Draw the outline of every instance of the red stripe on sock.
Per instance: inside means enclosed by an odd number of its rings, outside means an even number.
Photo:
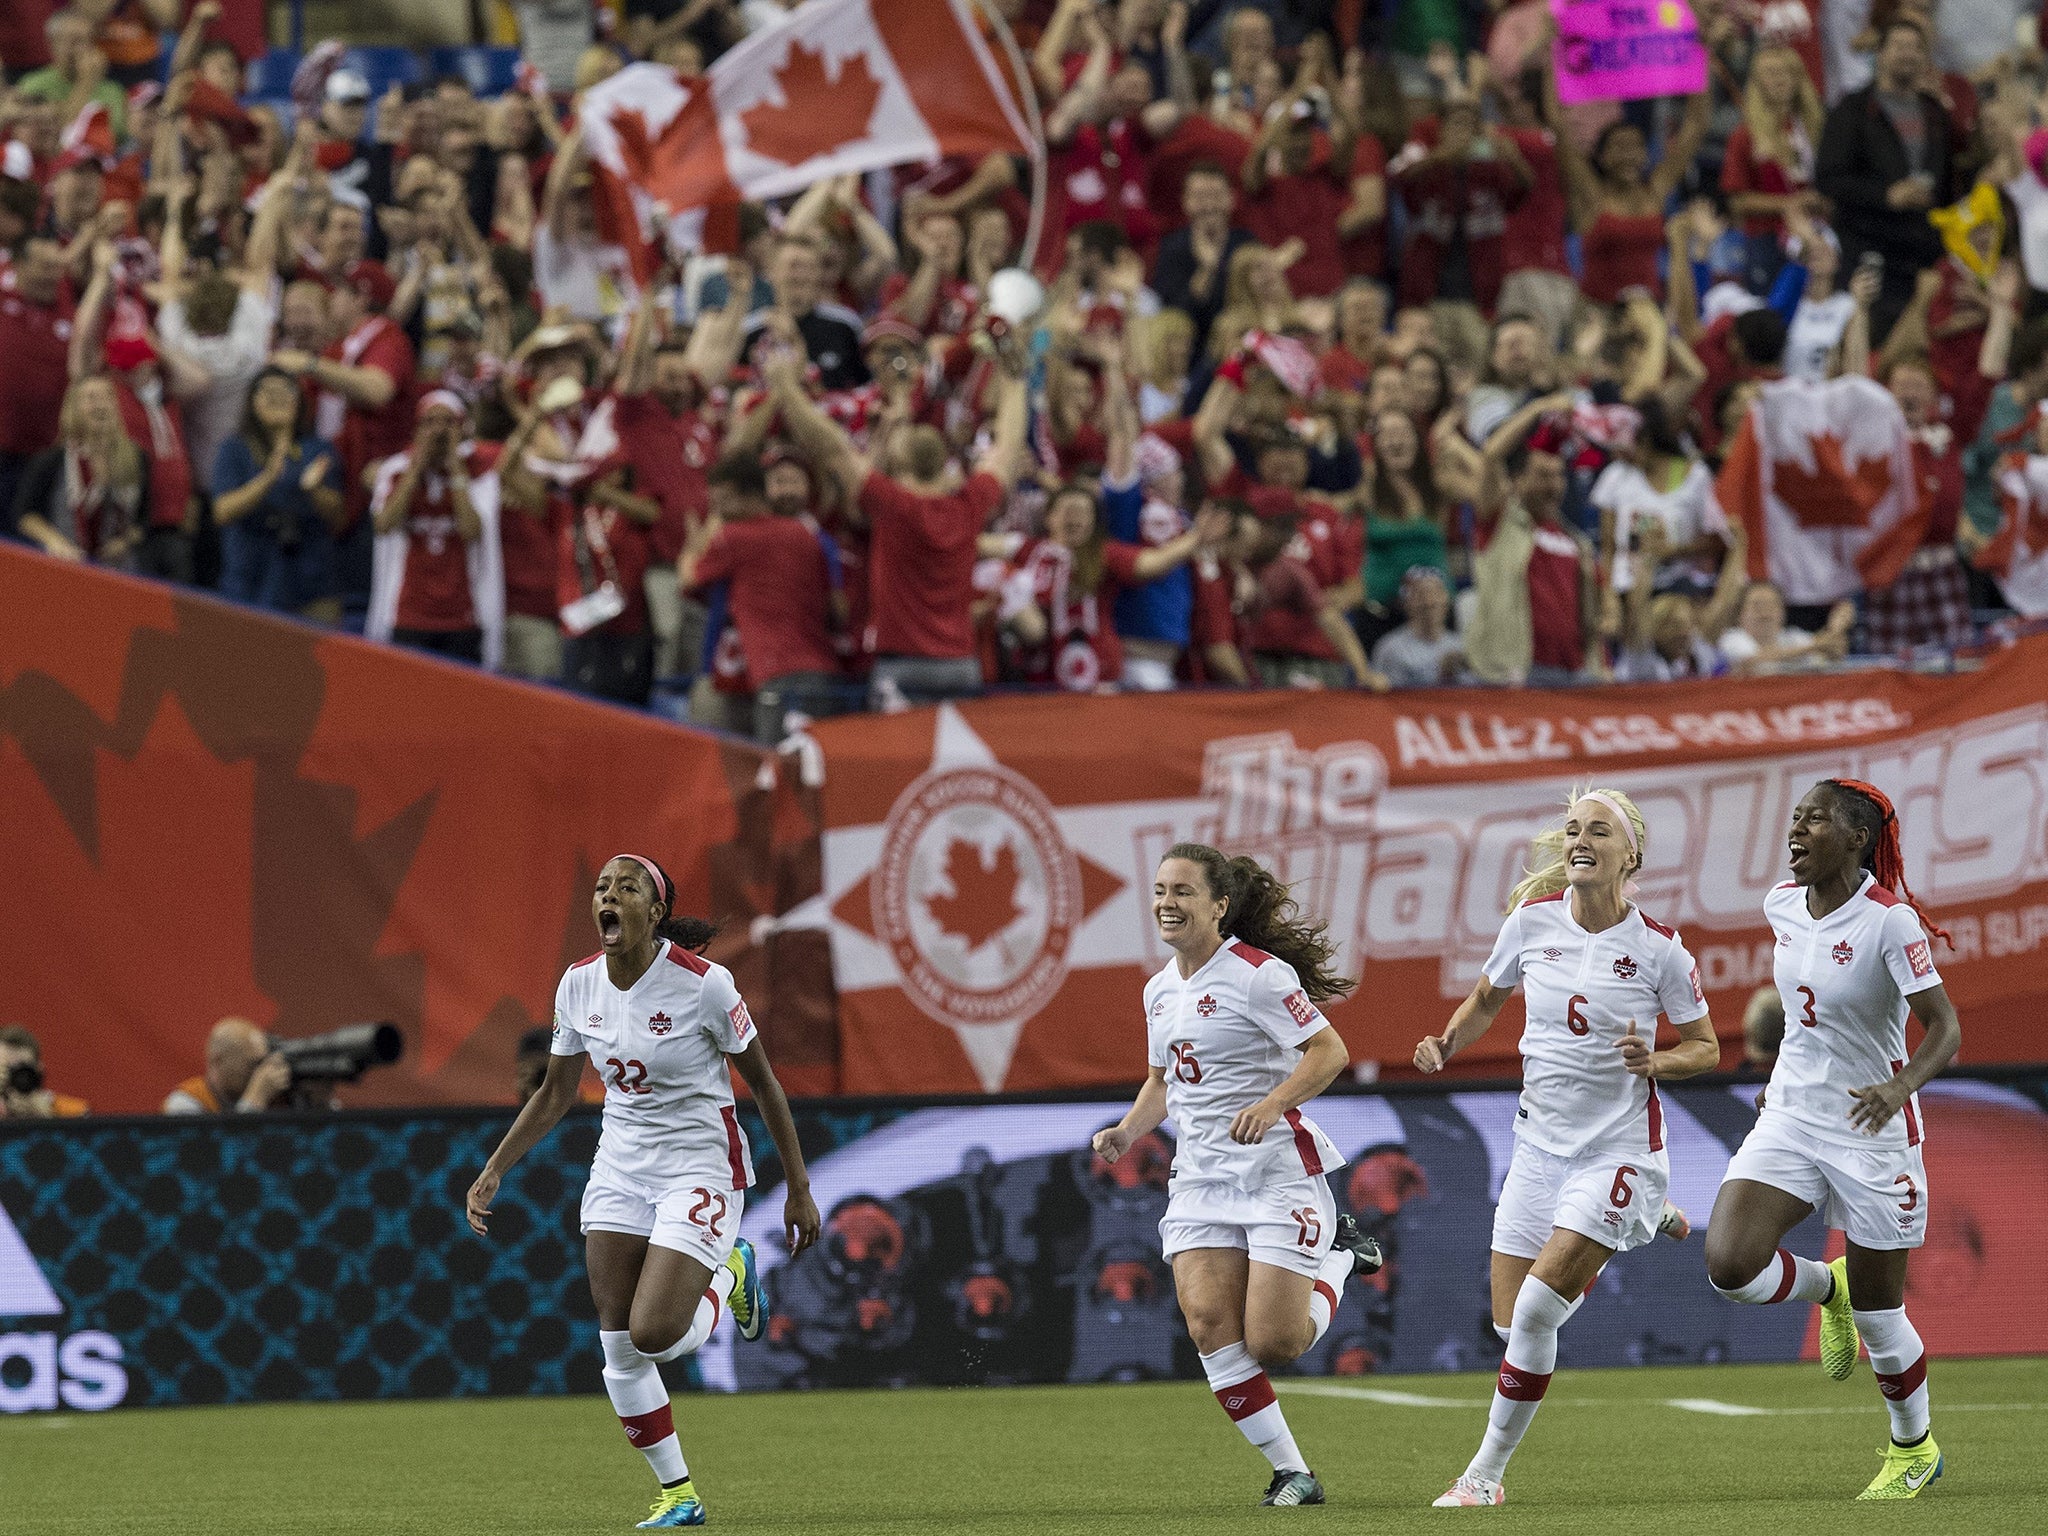
[[[1895,1374],[1876,1373],[1878,1385],[1882,1394],[1889,1400],[1896,1401],[1903,1400],[1924,1385],[1927,1373],[1925,1352],[1903,1371]]]
[[[1787,1250],[1780,1248],[1776,1254],[1782,1265],[1783,1271],[1779,1285],[1767,1304],[1774,1304],[1784,1302],[1790,1294],[1796,1281],[1797,1269],[1795,1258]]]
[[[720,1300],[715,1287],[707,1289],[706,1296],[712,1303],[714,1311],[712,1329],[714,1333],[718,1323],[721,1310]]]
[[[1328,1303],[1332,1317],[1339,1307],[1339,1298],[1333,1289],[1325,1282],[1319,1279],[1313,1283],[1313,1293],[1320,1294]]]
[[[649,1413],[631,1416],[619,1415],[620,1422],[629,1441],[637,1448],[644,1450],[674,1435],[671,1405],[665,1403]]]
[[[1245,1381],[1213,1391],[1216,1399],[1233,1421],[1240,1421],[1274,1404],[1276,1397],[1268,1376],[1261,1372]]]
[[[1542,1400],[1552,1379],[1551,1373],[1536,1373],[1521,1370],[1503,1363],[1496,1386],[1501,1395],[1509,1400],[1526,1402]]]

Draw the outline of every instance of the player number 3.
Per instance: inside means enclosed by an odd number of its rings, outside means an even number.
[[[1799,1020],[1802,1026],[1810,1028],[1817,1027],[1818,1019],[1815,1011],[1816,997],[1810,986],[1800,985],[1795,989],[1805,1001]]]

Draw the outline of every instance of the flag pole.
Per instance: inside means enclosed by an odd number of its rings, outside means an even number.
[[[1043,124],[1030,71],[1005,20],[986,0],[976,0],[976,9],[987,19],[1010,62],[1020,103],[1026,114],[1031,135],[1032,188],[1028,221],[1017,265],[1028,271],[1032,270],[1042,230],[1047,178],[1046,149]]]

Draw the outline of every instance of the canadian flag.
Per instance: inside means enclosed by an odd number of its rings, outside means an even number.
[[[1887,390],[1866,378],[1848,377],[1817,383],[1782,380],[1765,384],[1739,429],[1717,480],[1717,497],[1726,516],[1747,530],[1749,575],[1774,582],[1791,605],[1823,605],[1893,583],[1916,548],[1926,525],[1904,414]]]
[[[717,233],[705,229],[706,214],[747,201],[783,196],[834,176],[954,155],[1033,152],[1033,138],[965,0],[810,0],[781,24],[754,34],[722,57],[702,79],[685,81],[664,66],[630,65],[583,95],[580,111],[586,142],[597,165],[629,188],[639,212],[663,219],[671,242],[679,249],[700,248]]]
[[[2013,454],[2000,463],[1997,479],[2003,518],[1996,534],[1974,557],[1973,564],[1994,574],[2010,607],[2026,618],[2048,617],[2048,456]]]

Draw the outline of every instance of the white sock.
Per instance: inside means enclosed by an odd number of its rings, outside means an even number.
[[[1922,1341],[1902,1307],[1881,1311],[1855,1310],[1854,1316],[1889,1411],[1894,1442],[1903,1445],[1915,1442],[1928,1434],[1930,1418],[1926,1360]]]
[[[1558,1329],[1576,1306],[1532,1275],[1525,1278],[1515,1304],[1512,1327],[1482,1443],[1465,1475],[1494,1483],[1502,1480],[1508,1460],[1532,1421],[1551,1380],[1556,1361]]]
[[[1765,1305],[1794,1300],[1815,1303],[1825,1302],[1832,1295],[1833,1274],[1827,1265],[1780,1248],[1759,1274],[1742,1286],[1730,1289],[1715,1287],[1724,1298],[1744,1304]]]
[[[1583,1306],[1590,1293],[1590,1289],[1569,1304],[1560,1323],[1567,1321]],[[1511,1325],[1504,1325],[1496,1322],[1491,1326],[1504,1344],[1510,1340],[1512,1330]]]
[[[1353,1257],[1350,1250],[1333,1249],[1322,1264],[1315,1279],[1309,1305],[1309,1311],[1314,1331],[1310,1348],[1325,1335],[1341,1303],[1345,1286],[1354,1271]]]
[[[667,1362],[695,1352],[707,1342],[718,1321],[721,1309],[718,1291],[715,1285],[713,1289],[707,1290],[700,1300],[691,1326],[675,1344],[651,1357],[654,1361]]]
[[[1241,1341],[1200,1357],[1207,1380],[1219,1403],[1251,1444],[1261,1451],[1275,1470],[1309,1470],[1291,1435],[1269,1379]]]
[[[666,1487],[689,1476],[673,1425],[670,1399],[656,1362],[633,1347],[629,1331],[600,1331],[599,1337],[606,1363],[602,1374],[608,1394],[629,1441],[642,1452],[659,1481]]]

